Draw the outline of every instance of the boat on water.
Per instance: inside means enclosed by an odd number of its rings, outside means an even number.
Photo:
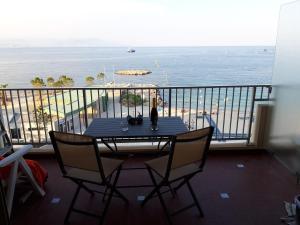
[[[133,53],[137,50],[130,48],[126,51],[129,53]]]

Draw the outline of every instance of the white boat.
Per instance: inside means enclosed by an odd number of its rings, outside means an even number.
[[[128,53],[134,53],[135,51],[135,49],[130,48],[126,51],[128,51]]]

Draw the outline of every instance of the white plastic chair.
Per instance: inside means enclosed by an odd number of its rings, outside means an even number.
[[[40,196],[44,196],[45,194],[44,190],[39,186],[34,177],[28,165],[24,159],[23,156],[29,152],[33,147],[32,145],[27,145],[17,150],[13,153],[2,160],[0,162],[0,168],[2,168],[11,164],[12,164],[12,166],[8,180],[6,192],[6,199],[7,209],[10,216],[11,214],[13,201],[15,190],[16,182],[18,177],[18,173],[19,165],[22,170],[23,174],[27,177],[36,193],[40,195]]]

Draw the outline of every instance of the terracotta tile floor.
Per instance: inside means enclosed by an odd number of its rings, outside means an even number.
[[[174,224],[233,225],[266,225],[281,224],[279,217],[285,214],[283,206],[283,200],[292,200],[295,195],[300,192],[300,186],[296,186],[296,179],[290,172],[267,153],[263,151],[244,152],[239,151],[235,152],[229,152],[213,153],[209,155],[204,172],[193,178],[192,184],[204,211],[205,217],[199,219],[196,207],[173,218]],[[43,199],[33,195],[24,205],[16,203],[14,207],[12,225],[56,225],[63,224],[64,217],[76,187],[73,183],[66,179],[62,178],[55,159],[51,157],[36,158],[49,172],[49,177],[46,187],[47,194]],[[143,209],[137,200],[137,195],[144,195],[151,189],[145,188],[120,190],[130,199],[130,205],[126,205],[120,200],[114,198],[105,221],[106,225],[128,225],[167,224],[165,216],[157,198],[151,200]],[[125,171],[121,173],[119,184],[132,184],[151,183],[146,170],[138,171]],[[82,191],[78,202],[77,207],[99,213],[102,205],[100,196],[90,198],[88,194]],[[188,190],[185,186],[178,193],[178,197],[174,199],[168,194],[164,195],[168,206],[173,209],[188,204],[191,200]],[[70,224],[79,225],[89,225],[98,224],[97,219],[74,213],[70,216]],[[149,158],[142,157],[128,160],[125,166],[139,166]],[[228,193],[229,199],[222,199],[219,193]],[[60,202],[56,204],[51,203],[52,198],[60,198]],[[243,164],[245,168],[238,168],[236,164]]]

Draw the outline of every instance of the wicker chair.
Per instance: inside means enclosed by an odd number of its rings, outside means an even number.
[[[92,137],[81,135],[50,131],[49,132],[56,156],[62,173],[64,177],[68,178],[78,185],[64,221],[67,224],[72,211],[83,214],[96,217],[100,219],[100,224],[102,224],[113,196],[121,198],[128,204],[128,200],[116,188],[116,186],[122,165],[123,161],[122,160],[112,159],[101,157],[97,144],[97,141]],[[84,189],[92,195],[95,193],[100,193],[107,197],[102,215],[95,215],[83,210],[75,209],[74,205],[78,196],[80,189]],[[94,184],[102,186],[106,189],[104,192],[89,189],[85,184]],[[115,173],[115,179],[112,178]]]
[[[146,197],[142,204],[143,207],[149,199],[155,196],[158,196],[167,217],[169,224],[172,224],[171,217],[192,207],[196,206],[199,211],[201,217],[204,217],[203,212],[190,183],[190,179],[203,170],[210,144],[213,132],[213,127],[206,128],[181,134],[177,135],[172,141],[170,152],[170,154],[162,157],[145,162],[147,168],[149,172],[152,181],[155,187]],[[166,205],[162,196],[161,188],[165,186],[169,187],[169,191],[171,191],[173,195],[176,194],[177,190],[184,185],[186,184],[192,196],[194,203],[176,211],[177,212],[170,213]],[[173,182],[179,183],[174,187],[170,187]],[[159,176],[154,177],[154,173]]]

